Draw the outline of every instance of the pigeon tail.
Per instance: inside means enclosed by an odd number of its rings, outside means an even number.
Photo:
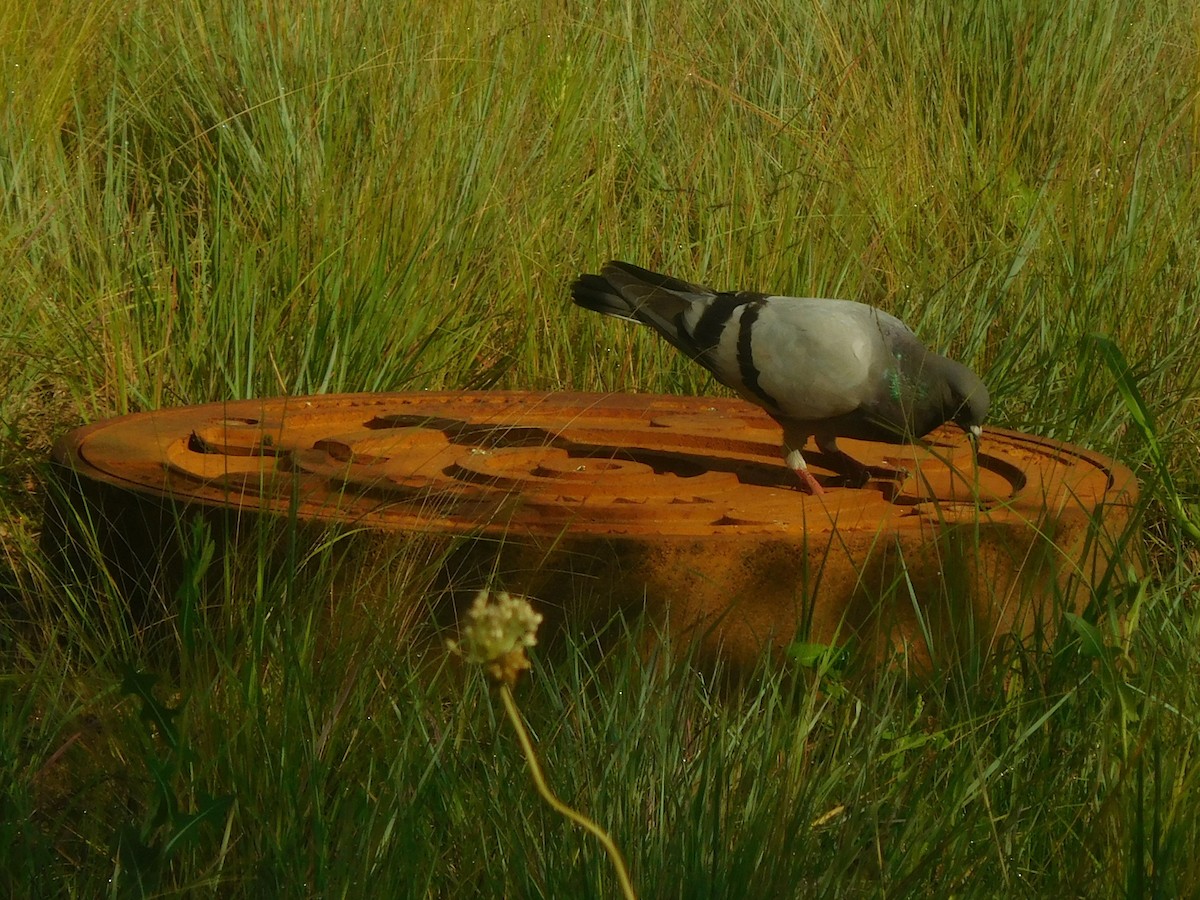
[[[572,284],[571,289],[573,302],[579,306],[609,316],[637,321],[634,308],[627,299],[618,293],[605,277],[593,274],[583,274]]]
[[[676,293],[702,296],[715,293],[708,288],[667,275],[649,270],[630,263],[618,260],[610,260],[602,269],[605,278],[618,287],[639,285]]]
[[[715,294],[706,288],[619,261],[612,261],[604,266],[601,275],[583,274],[571,285],[572,300],[576,305],[605,315],[637,322],[651,327],[690,358],[697,358],[698,352],[685,332],[681,333],[680,317],[693,303],[712,298]]]

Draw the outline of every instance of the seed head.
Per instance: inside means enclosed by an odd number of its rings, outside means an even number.
[[[543,619],[526,598],[512,596],[506,592],[497,593],[492,601],[487,590],[482,590],[476,596],[466,615],[460,642],[448,641],[448,649],[461,655],[467,662],[484,665],[487,672],[495,681],[514,685],[520,672],[531,667],[524,650],[536,644],[536,631]]]

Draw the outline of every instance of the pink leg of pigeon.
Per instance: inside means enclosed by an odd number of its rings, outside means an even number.
[[[799,450],[789,450],[785,458],[786,464],[793,470],[809,493],[816,496],[822,495],[825,493],[822,487],[808,469],[806,462]]]

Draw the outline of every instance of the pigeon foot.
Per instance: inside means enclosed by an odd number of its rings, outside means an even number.
[[[804,469],[794,470],[801,481],[802,487],[806,489],[806,492],[815,496],[824,495],[825,491],[808,469]]]
[[[785,461],[801,481],[802,488],[814,496],[824,495],[825,491],[808,469],[807,465],[801,453],[797,450],[793,450],[787,453]]]
[[[891,460],[885,460],[885,466],[881,467],[866,465],[852,457],[837,445],[835,437],[818,438],[818,448],[827,458],[826,465],[843,476],[847,485],[852,488],[863,488],[873,479],[903,484],[910,476],[908,470],[898,466],[890,465]]]

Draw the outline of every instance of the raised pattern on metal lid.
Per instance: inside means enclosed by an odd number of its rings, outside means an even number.
[[[1131,473],[1107,459],[1057,442],[998,429],[985,431],[977,461],[964,435],[947,425],[918,445],[884,445],[844,440],[847,451],[877,474],[862,488],[845,487],[818,450],[806,454],[815,475],[829,488],[823,498],[804,494],[780,457],[780,427],[758,409],[739,400],[648,395],[514,392],[419,392],[247,400],[134,414],[79,429],[59,442],[57,457],[89,477],[181,501],[237,505],[286,512],[295,501],[299,516],[345,519],[395,529],[573,531],[600,535],[771,533],[906,527],[977,519],[1037,522],[1047,510],[1069,504],[1091,508],[1114,489],[1134,491]]]

